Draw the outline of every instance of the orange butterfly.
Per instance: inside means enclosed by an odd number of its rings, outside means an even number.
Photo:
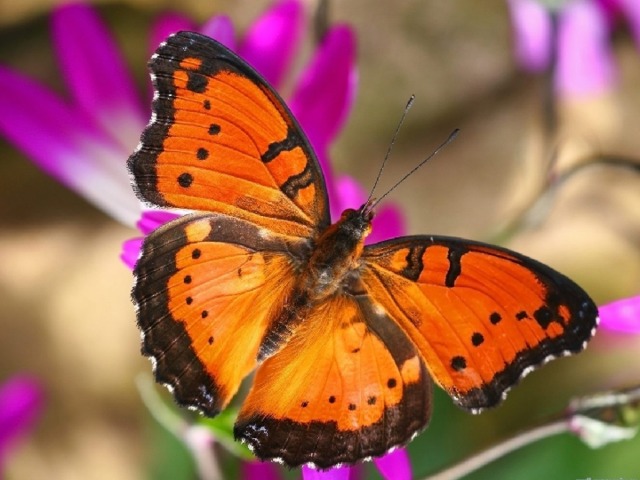
[[[240,410],[235,429],[236,438],[248,444],[259,458],[280,460],[290,466],[312,464],[321,469],[378,455],[407,442],[427,425],[431,412],[431,378],[450,394],[456,404],[474,413],[497,404],[524,374],[553,358],[583,350],[597,323],[597,308],[585,292],[569,279],[541,263],[505,249],[456,238],[433,236],[410,236],[364,246],[374,213],[370,203],[344,211],[339,221],[331,225],[324,177],[307,139],[281,98],[251,67],[219,43],[196,33],[180,32],[161,45],[149,63],[155,88],[152,120],[128,164],[139,196],[153,205],[199,211],[169,222],[148,236],[135,270],[137,280],[133,290],[145,354],[153,360],[157,381],[170,387],[178,403],[215,417],[229,402],[245,377],[257,367],[254,383]]]

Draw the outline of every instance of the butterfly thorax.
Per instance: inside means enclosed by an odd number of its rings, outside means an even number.
[[[364,246],[364,241],[371,231],[371,222],[373,214],[364,204],[359,210],[349,209],[345,210],[338,221],[327,228],[318,238],[312,253],[301,277],[301,284],[308,293],[310,302],[316,302],[324,300],[342,288],[345,279],[360,266],[360,259]]]

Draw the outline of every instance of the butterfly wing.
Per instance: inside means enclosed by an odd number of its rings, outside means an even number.
[[[153,55],[150,64],[155,92],[152,121],[142,134],[141,143],[129,160],[129,167],[141,198],[157,206],[218,212],[249,220],[270,230],[291,236],[306,237],[329,224],[328,202],[324,181],[318,162],[303,132],[277,93],[248,65],[225,47],[210,38],[196,33],[181,32],[168,38]]]
[[[179,404],[196,408],[211,416],[216,415],[229,401],[245,376],[256,367],[261,344],[268,343],[269,329],[291,289],[294,279],[294,257],[305,247],[305,243],[292,243],[289,238],[270,233],[250,222],[220,214],[192,214],[177,219],[157,229],[145,239],[141,257],[134,270],[136,281],[132,294],[138,309],[138,322],[143,338],[142,352],[153,360],[157,380],[170,388]]]
[[[362,272],[362,279],[370,295],[402,329],[414,343],[422,355],[433,379],[447,391],[460,407],[476,412],[499,403],[510,387],[531,370],[553,358],[581,351],[594,332],[597,322],[597,308],[587,294],[571,280],[541,263],[514,252],[488,245],[447,237],[416,236],[396,239],[366,247],[363,256],[365,267]]]
[[[291,467],[311,463],[320,468],[327,468],[340,463],[352,463],[368,457],[381,455],[393,447],[405,443],[428,423],[431,407],[430,400],[431,386],[425,366],[415,347],[398,327],[362,293],[354,297],[339,295],[313,309],[286,345],[258,368],[252,389],[243,404],[235,428],[236,438],[246,442],[260,459],[278,459]]]

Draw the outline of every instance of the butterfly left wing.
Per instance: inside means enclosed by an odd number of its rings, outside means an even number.
[[[162,43],[149,63],[155,90],[152,119],[142,134],[140,146],[130,157],[128,164],[138,194],[144,200],[158,206],[221,213],[250,221],[274,232],[304,238],[312,236],[329,225],[328,200],[321,169],[307,138],[279,95],[245,62],[215,40],[194,32],[179,32]]]
[[[447,391],[460,407],[476,412],[499,403],[513,385],[528,372],[553,358],[579,352],[594,333],[598,318],[596,305],[581,288],[565,276],[530,258],[501,248],[455,238],[426,236],[416,236],[396,239],[365,247],[361,278],[371,296],[401,328],[417,347],[424,359],[434,381]]]
[[[248,444],[258,458],[280,460],[291,467],[310,463],[320,468],[328,468],[340,463],[353,463],[368,457],[381,455],[393,447],[407,442],[428,423],[431,407],[430,400],[431,386],[424,364],[416,349],[400,329],[362,292],[356,296],[338,295],[314,308],[286,345],[258,368],[252,389],[242,405],[235,428],[235,437]]]

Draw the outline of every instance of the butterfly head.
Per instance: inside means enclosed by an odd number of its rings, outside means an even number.
[[[371,208],[372,202],[368,201],[358,209],[346,209],[342,212],[341,217],[338,223],[355,238],[362,241],[371,233],[371,225],[374,215],[373,209]]]

